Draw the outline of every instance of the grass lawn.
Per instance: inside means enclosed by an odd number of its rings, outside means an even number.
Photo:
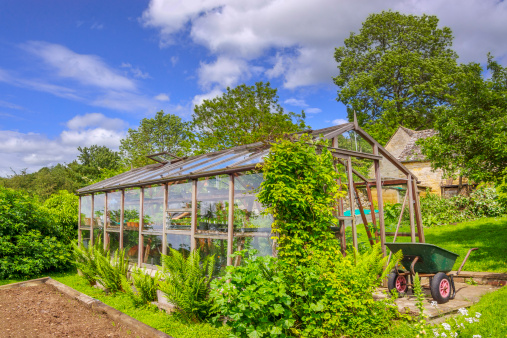
[[[469,249],[475,247],[480,249],[472,252],[467,262],[463,268],[464,271],[481,271],[507,273],[507,216],[495,218],[485,218],[473,221],[465,222],[454,225],[449,225],[424,228],[425,239],[427,243],[433,244],[456,253],[460,255],[452,269],[457,270]],[[358,224],[358,231],[359,241],[366,241],[366,235],[363,224]],[[411,237],[398,237],[396,242],[409,242]],[[400,232],[410,232],[409,227],[405,226],[400,228]],[[350,228],[347,228],[347,237],[351,237]],[[395,231],[395,225],[386,231]],[[387,241],[392,242],[394,237],[388,237]]]
[[[153,307],[151,308],[146,307],[140,308],[134,307],[127,295],[123,293],[119,293],[115,295],[107,295],[101,290],[91,287],[84,278],[80,276],[75,272],[70,272],[66,273],[49,274],[50,277],[104,303],[144,323],[168,334],[176,338],[205,337],[228,337],[228,330],[224,327],[218,329],[208,324],[202,323],[203,324],[189,323],[180,319],[176,316],[170,315]],[[20,280],[0,280],[0,285],[18,282]]]

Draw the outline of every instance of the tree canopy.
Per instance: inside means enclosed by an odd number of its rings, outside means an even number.
[[[186,155],[190,149],[191,134],[188,122],[184,122],[180,117],[169,113],[166,114],[162,111],[158,111],[154,118],[145,118],[141,120],[140,125],[137,129],[129,129],[126,138],[121,140],[120,151],[123,159],[126,165],[137,167],[152,163],[149,159],[144,156],[165,151],[175,155],[180,156]]]
[[[449,106],[440,107],[436,115],[435,128],[439,133],[433,137],[419,141],[423,146],[423,152],[431,160],[434,167],[443,169],[449,175],[461,174],[477,181],[499,181],[502,177],[507,175],[507,117],[507,69],[501,66],[488,54],[487,70],[491,73],[491,78],[485,78],[482,66],[477,63],[472,63],[461,66],[461,71],[457,74],[456,89],[456,96]]]
[[[229,86],[224,94],[209,100],[205,100],[201,105],[195,105],[192,124],[197,139],[195,146],[199,153],[216,151],[236,146],[273,138],[275,136],[285,133],[300,131],[308,127],[304,121],[305,117],[304,113],[285,112],[278,102],[277,89],[271,88],[270,83],[257,82],[254,86],[240,85],[231,89]]]
[[[336,48],[335,55],[340,74],[334,78],[334,83],[339,87],[337,100],[347,106],[349,120],[352,120],[353,112],[356,111],[360,125],[381,143],[385,144],[399,125],[418,130],[432,127],[435,117],[435,107],[448,102],[453,80],[453,75],[457,68],[457,55],[451,48],[453,37],[449,27],[438,28],[438,17],[425,15],[419,16],[402,14],[398,12],[384,11],[367,17],[358,34],[353,32],[345,41],[343,47]]]

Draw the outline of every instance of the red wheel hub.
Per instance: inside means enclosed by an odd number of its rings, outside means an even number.
[[[405,292],[407,287],[407,280],[405,276],[400,275],[398,276],[397,277],[395,283],[396,290],[399,292]]]
[[[448,280],[446,279],[442,279],[439,286],[439,290],[442,297],[445,298],[449,296],[450,292],[450,284]]]

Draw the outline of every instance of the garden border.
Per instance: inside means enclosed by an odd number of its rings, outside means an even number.
[[[29,287],[42,284],[50,285],[57,290],[74,299],[96,312],[103,313],[110,317],[113,320],[134,329],[139,333],[148,337],[174,338],[173,337],[133,318],[118,310],[98,300],[84,294],[72,288],[49,277],[45,277],[37,279],[31,280],[0,286],[0,290],[6,290],[24,287]]]

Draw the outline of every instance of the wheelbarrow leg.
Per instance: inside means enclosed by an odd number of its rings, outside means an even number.
[[[451,292],[450,299],[454,299],[456,294],[456,292],[455,283],[452,275],[449,275],[451,283],[450,282],[451,286]]]
[[[472,251],[477,250],[479,249],[477,248],[471,248],[468,252],[459,268],[456,274],[457,275],[459,275],[470,254]]]

